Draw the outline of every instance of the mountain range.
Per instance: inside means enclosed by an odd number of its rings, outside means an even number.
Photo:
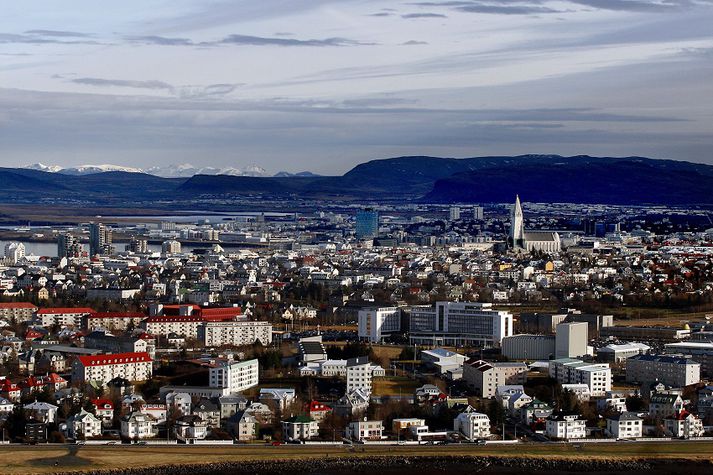
[[[525,201],[591,203],[633,205],[662,204],[666,205],[713,204],[713,166],[681,161],[652,159],[643,157],[607,157],[542,155],[476,157],[464,159],[415,156],[373,160],[360,164],[341,176],[318,176],[308,172],[294,174],[283,172],[268,177],[260,166],[252,166],[240,169],[197,168],[187,164],[174,167],[139,169],[106,165],[64,168],[39,165],[23,168],[0,168],[0,201],[18,201],[59,197],[93,202],[97,204],[117,204],[158,201],[188,201],[199,198],[264,197],[358,200],[391,200],[438,203],[468,203],[511,202],[517,193]]]
[[[196,175],[218,175],[264,177],[270,176],[264,168],[253,164],[242,168],[228,167],[224,168],[210,167],[196,167],[190,163],[186,163],[177,165],[155,166],[144,169],[109,164],[85,165],[65,168],[57,165],[47,165],[40,163],[36,163],[21,168],[67,175],[85,175],[108,172],[142,173],[167,178],[189,178]],[[318,176],[310,172],[306,171],[296,173],[291,173],[282,171],[273,176],[280,177],[307,176]]]

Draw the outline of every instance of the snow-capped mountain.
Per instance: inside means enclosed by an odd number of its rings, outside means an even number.
[[[112,171],[119,171],[131,173],[144,173],[167,178],[188,178],[198,174],[213,175],[247,176],[256,177],[266,177],[270,176],[265,169],[255,164],[251,164],[241,168],[233,167],[220,168],[214,167],[197,167],[189,163],[176,165],[156,166],[145,169],[108,164],[94,165],[83,165],[75,167],[64,168],[56,165],[45,165],[41,163],[35,163],[21,168],[36,170],[45,172],[66,174],[71,175],[83,175],[107,172]]]
[[[305,171],[294,173],[292,173],[284,171],[280,171],[273,176],[276,177],[319,177],[320,175],[313,173],[309,171]]]
[[[145,173],[142,169],[131,167],[127,167],[108,164],[101,164],[99,165],[83,165],[75,167],[65,168],[59,170],[58,173],[70,175],[84,175],[100,173],[114,171],[118,171],[130,173]]]
[[[22,167],[22,168],[41,171],[55,173],[61,171],[62,167],[55,165],[45,165],[41,163],[37,163],[29,165]]]
[[[269,176],[266,170],[258,165],[252,164],[242,168],[229,167],[225,168],[207,167],[196,167],[189,163],[183,163],[185,164],[151,167],[144,172],[154,175],[168,178],[189,177],[200,174],[207,175],[222,175],[241,176],[264,177]]]

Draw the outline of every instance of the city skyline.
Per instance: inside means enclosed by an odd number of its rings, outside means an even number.
[[[140,6],[130,1],[106,7],[83,1],[70,10],[55,1],[33,7],[6,4],[0,24],[0,138],[3,154],[2,166],[20,166],[38,162],[67,166],[108,163],[134,167],[186,163],[202,166],[241,168],[255,163],[272,173],[280,171],[341,174],[362,161],[408,154],[463,157],[496,154],[546,153],[624,156],[636,155],[711,163],[711,67],[713,2],[694,1],[476,0],[456,2],[281,2],[151,2]]]

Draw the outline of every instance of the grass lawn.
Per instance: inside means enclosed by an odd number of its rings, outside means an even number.
[[[423,383],[401,376],[395,377],[386,377],[374,378],[372,381],[372,391],[374,395],[383,396],[404,395],[412,395],[416,388],[420,387]]]
[[[700,442],[584,444],[579,450],[570,445],[562,444],[535,444],[474,446],[470,445],[428,446],[360,446],[357,453],[350,452],[343,446],[316,447],[312,446],[226,446],[212,447],[190,446],[33,446],[0,446],[0,471],[4,474],[44,474],[60,471],[79,471],[93,469],[118,469],[129,466],[136,467],[175,464],[188,464],[233,461],[323,458],[327,453],[331,457],[353,457],[395,455],[433,456],[462,455],[576,458],[584,457],[603,458],[668,458],[713,461],[713,442]]]

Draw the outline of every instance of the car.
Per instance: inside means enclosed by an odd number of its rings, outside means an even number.
[[[273,441],[271,444],[271,446],[281,446],[282,444],[282,442],[278,441]]]
[[[486,439],[484,439],[480,438],[482,439],[478,439],[474,442],[478,445],[486,445],[487,442]]]

